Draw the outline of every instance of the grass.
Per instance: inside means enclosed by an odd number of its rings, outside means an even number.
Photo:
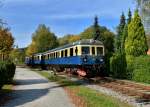
[[[79,98],[80,99],[83,99],[85,103],[83,106],[79,106],[81,107],[85,107],[86,104],[86,107],[133,107],[131,106],[126,103],[122,102],[117,99],[110,96],[105,95],[101,93],[86,87],[78,83],[76,83],[64,77],[56,75],[57,76],[53,75],[48,74],[50,73],[45,72],[35,71],[37,72],[43,76],[47,78],[51,81],[56,82],[62,86],[70,90],[69,92],[72,92],[75,97],[80,97]],[[77,102],[77,101],[73,101],[73,102]],[[79,105],[81,102],[80,100]],[[76,100],[78,99],[78,98],[76,98]],[[78,106],[77,104],[76,106]]]
[[[79,90],[78,95],[85,99],[87,103],[87,106],[90,107],[132,107],[127,104],[122,102],[121,102],[118,100],[110,96],[107,96],[101,93],[95,91],[91,89],[84,87],[80,87],[80,92]]]
[[[13,85],[11,84],[7,84],[9,85],[4,85],[2,89],[3,90],[7,90],[8,92],[12,91],[12,89]]]

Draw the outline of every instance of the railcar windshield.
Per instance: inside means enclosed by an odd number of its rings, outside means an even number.
[[[92,47],[92,55],[95,55],[95,47]]]
[[[97,47],[97,55],[99,56],[103,55],[103,47]]]
[[[82,54],[90,54],[90,48],[87,46],[83,46],[82,49]]]

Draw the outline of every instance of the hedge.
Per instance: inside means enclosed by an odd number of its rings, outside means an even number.
[[[10,83],[13,79],[15,73],[16,65],[15,67],[14,63],[7,61],[0,61],[0,90],[4,84]]]
[[[124,52],[118,52],[120,51],[117,52],[111,57],[110,62],[110,66],[111,76],[115,78],[119,78],[122,79],[126,78],[127,73],[125,72],[127,71],[126,68],[127,66],[125,54]]]
[[[130,79],[138,82],[150,83],[150,56],[145,56],[135,57],[131,57],[130,55],[130,59],[128,56],[127,60],[128,64],[127,66],[127,70],[130,71],[131,77]]]
[[[147,55],[143,56],[136,57],[130,56],[125,56],[125,54],[123,53],[117,52],[111,57],[110,62],[110,68],[111,72],[110,72],[112,77],[114,78],[125,79],[132,80],[137,82],[141,82],[150,84],[150,56],[145,56]]]

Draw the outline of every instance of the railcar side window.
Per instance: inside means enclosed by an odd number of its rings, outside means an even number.
[[[82,47],[82,54],[90,54],[90,48],[88,47]]]
[[[92,47],[92,55],[95,55],[95,47]]]
[[[56,58],[60,57],[59,56],[59,52],[56,52]]]
[[[54,58],[56,58],[56,53],[54,51]]]
[[[70,48],[70,56],[73,56],[73,48]]]
[[[57,58],[57,52],[55,52],[55,58]]]
[[[65,57],[67,57],[67,50],[65,50]]]
[[[63,51],[61,51],[61,57],[65,57],[63,55]]]
[[[49,59],[49,55],[48,53],[48,58],[46,59]]]
[[[52,58],[54,58],[54,53],[52,53]]]
[[[52,58],[52,54],[50,54],[50,60]]]
[[[97,47],[97,55],[103,55],[103,47]]]

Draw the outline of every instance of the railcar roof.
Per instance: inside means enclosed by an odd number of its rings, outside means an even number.
[[[68,44],[61,47],[56,48],[45,52],[42,54],[45,54],[51,52],[52,52],[63,49],[77,45],[102,45],[104,44],[100,41],[91,39],[85,39],[81,40]]]
[[[79,45],[102,45],[104,44],[100,41],[91,39],[84,39],[82,40],[81,40],[68,44],[54,49],[46,51],[46,52],[34,54],[34,55],[38,56],[36,55],[40,55],[52,52],[63,49],[74,46]]]

